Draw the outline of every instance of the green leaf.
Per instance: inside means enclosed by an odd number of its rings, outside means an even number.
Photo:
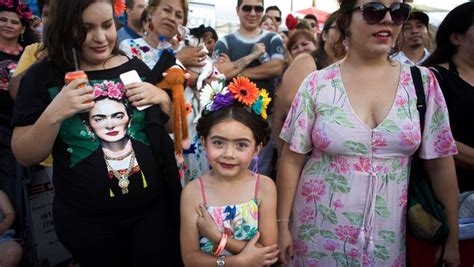
[[[318,205],[318,210],[321,214],[324,219],[329,221],[329,222],[333,224],[337,224],[337,217],[335,212],[329,208],[323,205]]]
[[[406,110],[403,105],[402,107],[397,108],[397,112],[396,115],[398,119],[403,120],[407,118],[407,114]]]
[[[300,226],[298,230],[298,235],[299,239],[306,241],[310,241],[314,239],[313,238],[319,231],[318,227],[316,225],[312,224],[304,224]]]
[[[361,213],[351,212],[350,212],[346,211],[348,212],[343,212],[343,215],[347,218],[351,225],[355,226],[359,226],[362,225],[363,216]]]
[[[305,171],[305,174],[312,175],[321,173],[322,171],[327,169],[327,168],[330,163],[330,158],[324,154],[323,154],[319,160],[314,162],[309,169]]]
[[[387,204],[384,198],[379,195],[377,195],[376,198],[376,205],[375,210],[376,208],[376,213],[382,217],[387,218],[391,217],[390,216],[390,212],[387,206]]]
[[[392,133],[400,131],[400,128],[391,120],[384,120],[377,128],[381,131],[385,132]]]
[[[358,262],[360,261],[356,259],[352,261],[350,265],[352,267],[356,267],[361,266],[360,262]]]
[[[432,133],[440,128],[442,124],[446,121],[446,113],[440,108],[438,108],[434,113],[431,121],[430,128],[430,132]]]
[[[375,245],[375,258],[379,259],[386,262],[390,260],[390,256],[388,250],[385,246],[377,245]]]
[[[333,233],[331,231],[325,230],[320,230],[320,235],[326,238],[331,239],[336,239],[339,237],[337,236]]]
[[[354,128],[354,126],[350,120],[348,119],[346,114],[343,109],[339,107],[326,104],[320,104],[317,109],[317,111],[320,115],[322,119],[330,123],[333,122],[342,126],[349,128]]]
[[[344,266],[348,265],[347,264],[346,260],[346,256],[343,253],[339,252],[335,252],[332,254],[332,258],[340,264]]]
[[[333,173],[331,173],[326,176],[325,180],[329,185],[331,189],[333,192],[348,193],[350,192],[351,188],[347,178],[344,176]]]
[[[361,155],[366,155],[368,154],[368,150],[366,146],[363,144],[358,142],[350,141],[345,141],[343,144],[344,147],[349,149],[356,154]]]
[[[379,236],[386,242],[384,243],[395,243],[395,237],[396,239],[395,232],[386,230],[382,230],[378,232]]]
[[[313,251],[309,253],[308,256],[310,258],[318,259],[318,260],[324,257],[327,257],[328,255],[324,253],[315,251]]]

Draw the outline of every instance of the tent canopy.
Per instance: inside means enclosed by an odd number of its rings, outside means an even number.
[[[310,8],[303,9],[295,12],[304,16],[304,15],[311,14],[312,14],[316,16],[320,25],[322,25],[326,20],[330,13],[320,10],[319,10],[314,7],[310,7]]]

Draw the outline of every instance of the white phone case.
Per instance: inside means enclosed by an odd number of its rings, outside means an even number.
[[[120,74],[120,78],[123,84],[126,85],[136,82],[142,82],[142,81],[136,70],[133,70]],[[143,105],[145,106],[140,106],[136,108],[139,110],[143,110],[151,106],[152,105]]]

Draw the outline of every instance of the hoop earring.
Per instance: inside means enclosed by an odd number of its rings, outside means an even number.
[[[253,168],[252,169],[253,176],[254,174],[255,176],[258,172],[258,167],[259,157],[257,153],[253,158],[254,164]]]

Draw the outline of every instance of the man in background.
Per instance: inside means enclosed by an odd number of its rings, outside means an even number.
[[[304,19],[311,28],[312,32],[313,31],[315,35],[315,38],[320,31],[319,26],[319,24],[317,18],[314,14],[308,14],[304,16]]]
[[[396,54],[394,58],[400,62],[411,65],[420,65],[429,57],[430,53],[426,48],[426,45],[430,37],[428,30],[429,18],[427,14],[421,11],[413,11],[410,15],[408,20],[404,24],[402,29],[401,42],[401,51]]]
[[[276,25],[275,26],[277,32],[279,32],[279,30],[282,20],[282,15],[281,10],[277,7],[279,6],[273,5],[275,6],[270,6],[265,9],[265,14],[273,19]]]
[[[117,31],[118,39],[118,43],[119,43],[126,39],[134,39],[142,37],[144,35],[144,31],[143,24],[141,18],[142,14],[147,6],[149,0],[126,0],[125,2],[126,8],[125,12],[126,16],[126,24],[121,28]]]

